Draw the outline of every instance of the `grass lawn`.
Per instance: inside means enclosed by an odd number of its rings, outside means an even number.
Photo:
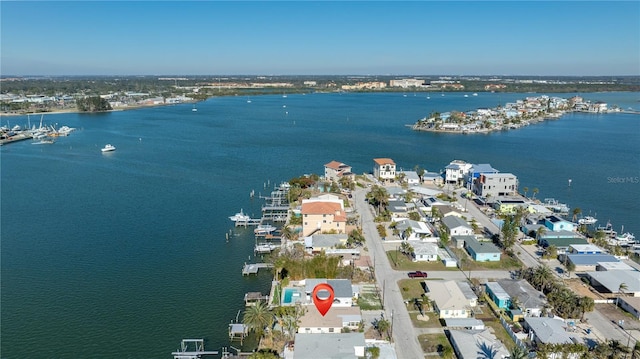
[[[440,321],[435,313],[431,312],[426,312],[425,314],[429,319],[428,321],[418,320],[419,312],[414,309],[412,305],[410,305],[409,315],[413,324],[417,328],[442,328]]]
[[[404,300],[412,300],[415,298],[421,298],[425,291],[422,286],[423,278],[417,279],[411,279],[402,279],[397,283],[401,293]]]
[[[380,299],[378,295],[374,293],[361,293],[357,301],[357,303],[361,310],[378,310],[382,309],[381,303]]]
[[[492,262],[484,261],[486,262],[476,262],[467,254],[465,250],[457,248],[450,248],[458,257],[463,260],[462,268],[466,272],[470,271],[483,270],[513,270],[521,268],[521,264],[520,261],[504,254],[504,253],[501,254],[500,261]]]
[[[456,271],[459,269],[457,267],[449,268],[445,267],[441,261],[429,262],[414,262],[406,256],[401,253],[394,250],[390,250],[392,251],[387,251],[387,256],[390,264],[395,270],[408,271],[416,271],[420,270],[425,271],[440,271],[451,270]]]
[[[454,353],[450,343],[445,334],[423,334],[418,336],[418,339],[423,351],[425,354],[444,351],[448,353],[448,355],[443,355],[443,358],[453,358],[455,354]],[[446,350],[445,348],[450,348]]]
[[[508,334],[500,322],[496,319],[493,320],[485,320],[483,321],[486,327],[491,327],[497,339],[501,341],[509,351],[515,346],[515,343]]]

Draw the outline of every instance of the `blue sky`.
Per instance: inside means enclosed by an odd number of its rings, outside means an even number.
[[[326,1],[252,2],[195,1],[191,2],[158,1],[124,2],[74,1],[0,1],[1,75],[231,75],[235,74],[278,75],[296,74],[307,75],[439,75],[640,75],[640,2],[636,1],[531,1],[447,1],[424,1],[402,2],[365,1],[333,2]]]

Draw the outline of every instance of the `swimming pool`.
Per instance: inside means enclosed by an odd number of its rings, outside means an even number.
[[[300,293],[297,289],[293,288],[285,288],[283,292],[283,297],[282,304],[290,304],[301,300]]]

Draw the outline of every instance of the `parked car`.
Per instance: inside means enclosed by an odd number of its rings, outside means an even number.
[[[420,271],[416,271],[412,272],[409,272],[408,275],[411,278],[427,278],[428,274],[426,272]]]

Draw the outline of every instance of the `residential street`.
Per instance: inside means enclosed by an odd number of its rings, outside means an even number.
[[[369,189],[358,189],[353,192],[355,209],[360,216],[361,224],[366,241],[366,245],[374,266],[376,280],[383,297],[385,318],[392,320],[392,335],[398,359],[409,358],[423,358],[424,354],[416,337],[427,332],[432,333],[433,329],[427,331],[414,328],[405,305],[397,284],[399,280],[408,278],[408,271],[397,271],[392,268],[386,255],[386,251],[393,250],[400,244],[396,241],[382,241],[378,233],[376,226],[374,209],[364,200]],[[584,324],[593,329],[593,334],[601,340],[614,339],[626,344],[630,336],[636,338],[631,340],[632,345],[638,338],[640,331],[631,329],[627,333],[596,310],[584,315],[590,324]],[[563,266],[556,260],[544,262],[535,254],[536,246],[526,246],[516,243],[513,249],[525,267],[549,266],[558,277],[563,278],[564,272],[555,268]],[[475,218],[479,226],[484,227],[486,232],[493,233],[501,233],[499,229],[482,210],[479,206],[458,194],[457,201],[460,208],[465,208],[468,218]],[[466,280],[469,273],[460,271],[429,271],[429,280]],[[471,271],[471,277],[479,279],[483,282],[492,279],[510,278],[512,274],[508,271]]]
[[[399,359],[418,358],[424,358],[424,354],[418,341],[417,336],[396,283],[398,279],[398,273],[392,269],[389,262],[386,257],[381,238],[379,237],[374,220],[374,215],[370,207],[365,201],[366,189],[358,189],[353,194],[356,209],[360,216],[362,223],[363,232],[366,239],[366,244],[371,257],[375,262],[375,270],[376,278],[379,288],[385,288],[384,299],[384,307],[385,317],[391,321],[392,325],[392,336],[395,346],[396,354]],[[407,278],[405,273],[403,278]]]

